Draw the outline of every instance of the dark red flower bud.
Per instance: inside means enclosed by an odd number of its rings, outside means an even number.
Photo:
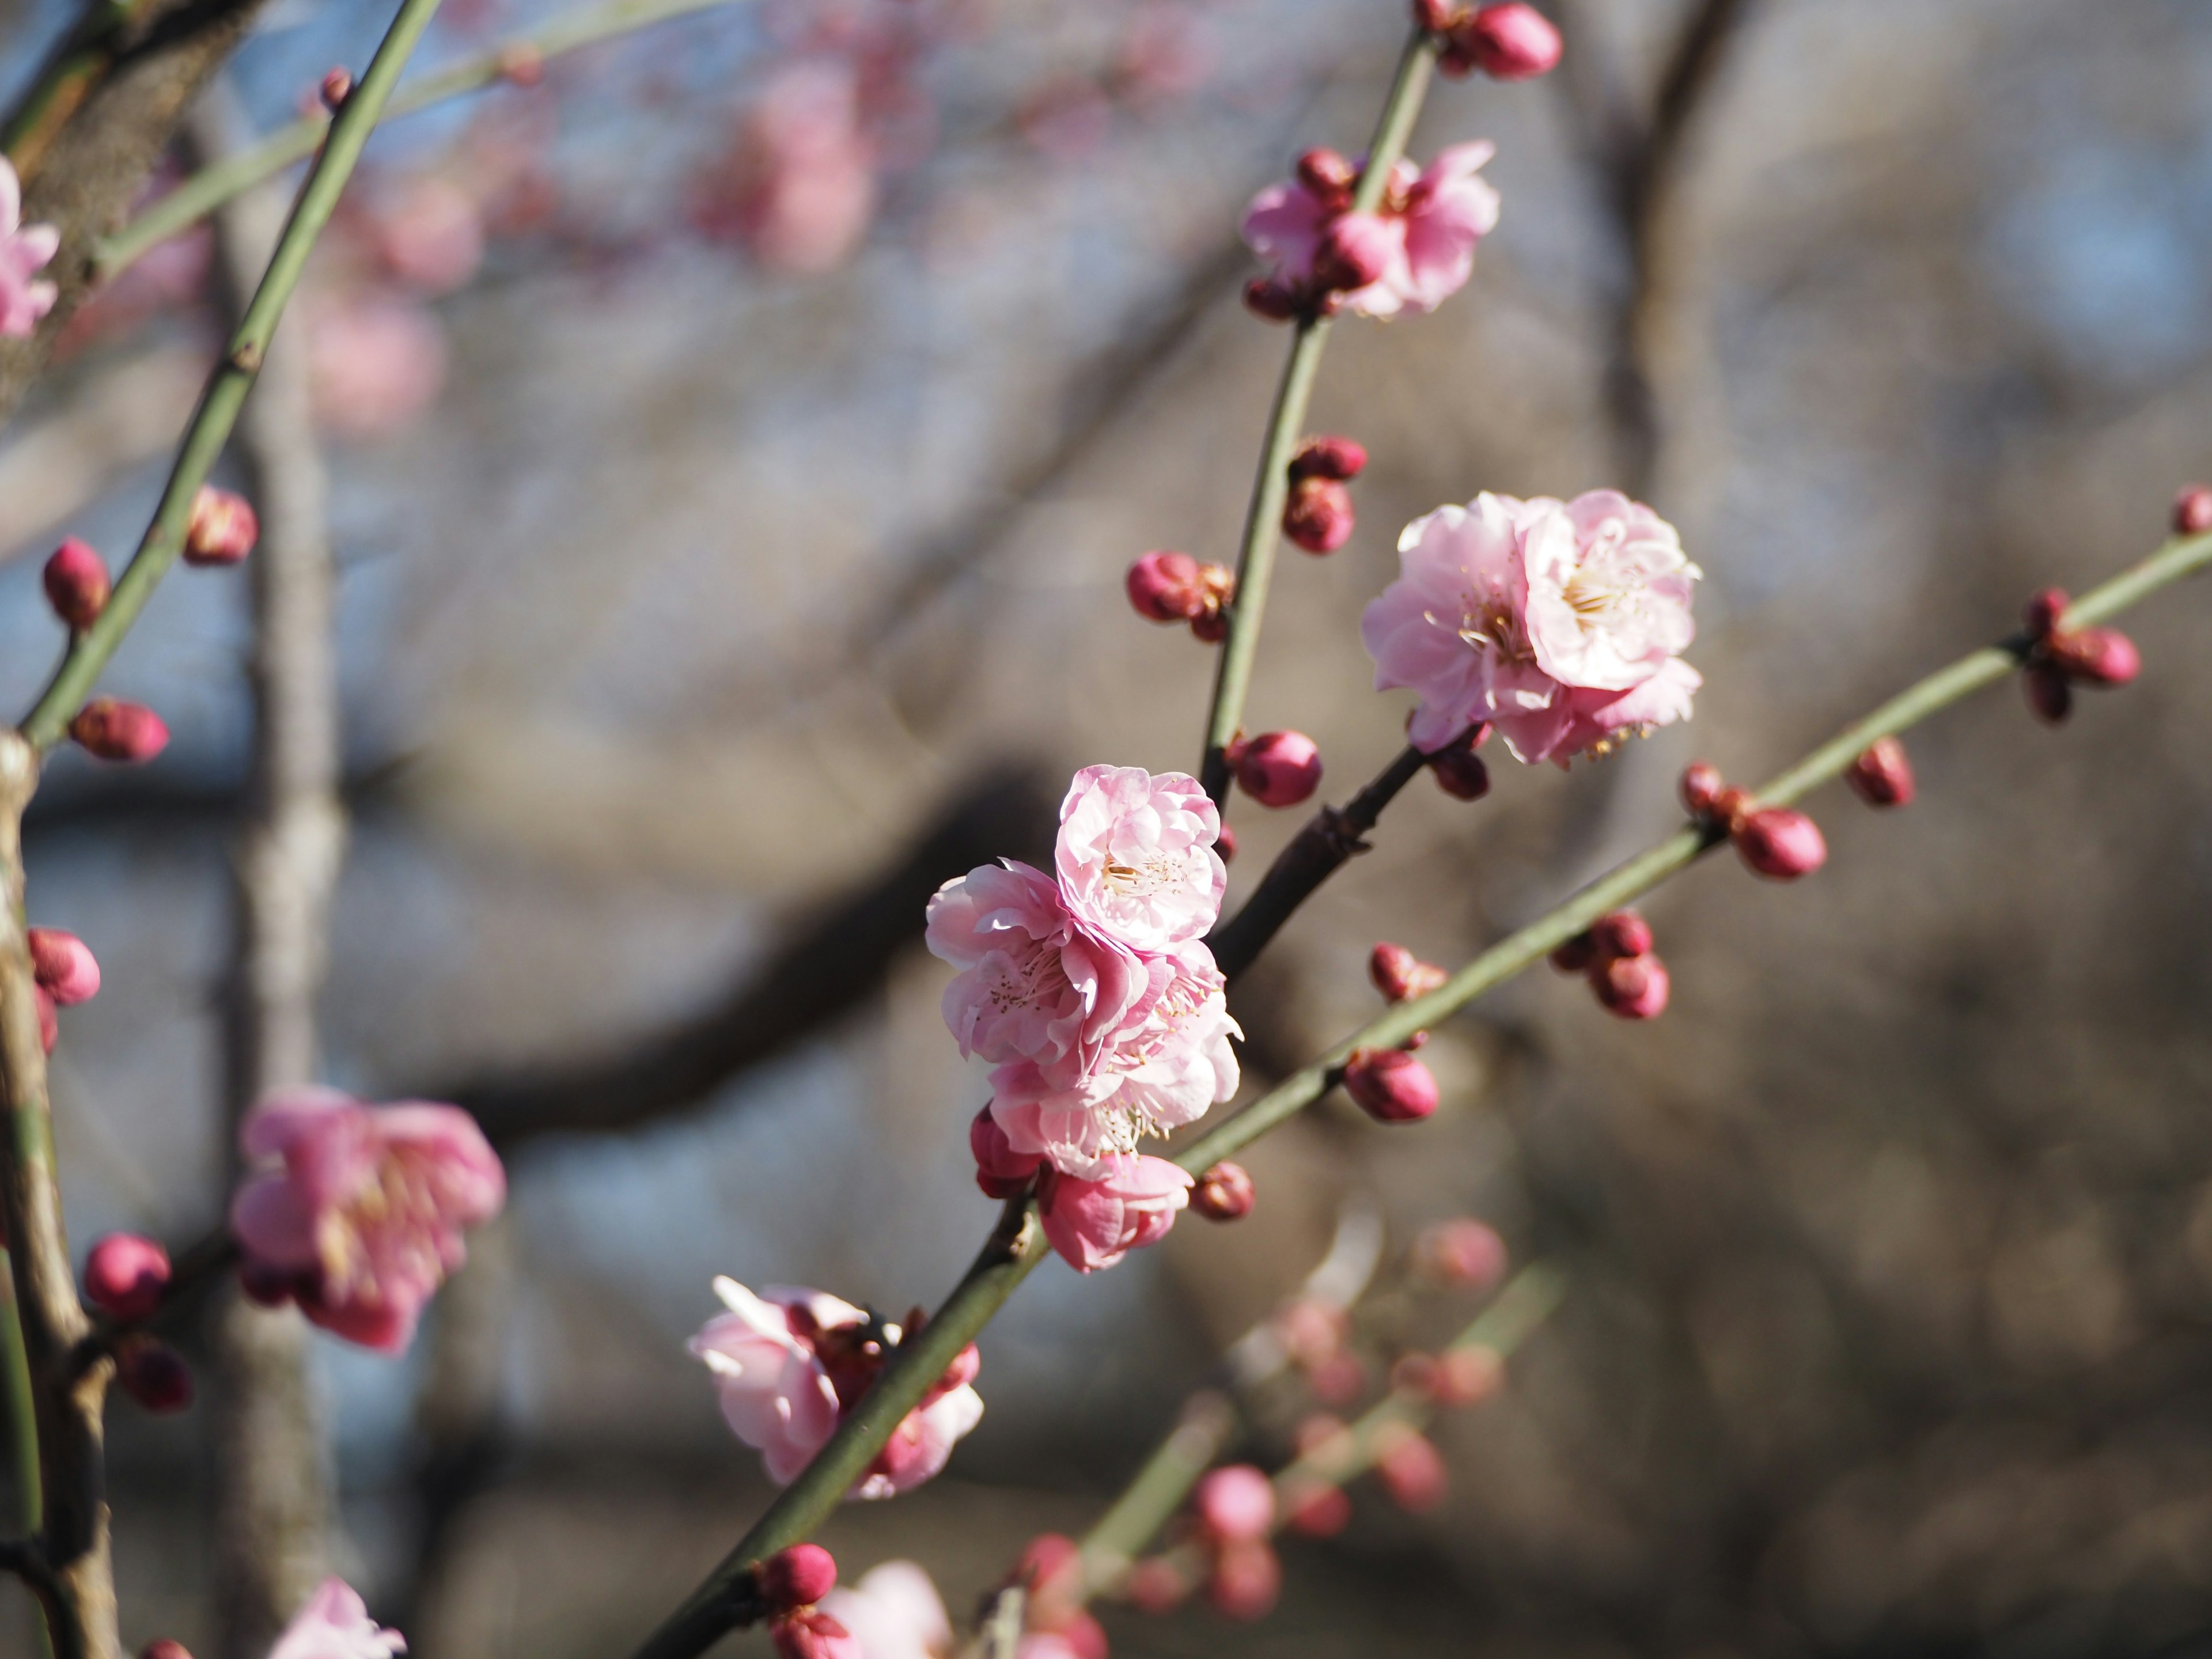
[[[1437,56],[1437,65],[1439,73],[1449,79],[1460,80],[1468,78],[1476,72],[1479,64],[1472,48],[1463,39],[1464,30],[1455,27],[1446,37],[1444,43]]]
[[[1289,490],[1281,522],[1284,534],[1304,550],[1319,555],[1334,552],[1350,538],[1355,526],[1355,510],[1346,485],[1330,478],[1310,477],[1298,480]]]
[[[2023,607],[2023,621],[2030,635],[2038,640],[2046,639],[2057,629],[2070,602],[2064,590],[2056,587],[2046,587],[2032,594]]]
[[[143,1408],[155,1414],[173,1413],[187,1407],[194,1397],[191,1371],[183,1358],[165,1344],[143,1334],[127,1337],[117,1348],[115,1384]]]
[[[88,1253],[82,1279],[86,1298],[104,1313],[118,1321],[143,1320],[158,1307],[173,1271],[166,1249],[153,1240],[131,1234],[114,1234],[98,1240]]]
[[[244,498],[232,492],[203,486],[195,497],[181,556],[189,564],[203,567],[234,564],[249,556],[258,538],[258,514]]]
[[[761,1591],[772,1612],[783,1613],[817,1603],[836,1586],[839,1572],[831,1553],[814,1543],[799,1543],[776,1553],[760,1565]]]
[[[1347,436],[1323,435],[1307,440],[1290,462],[1290,477],[1294,480],[1313,477],[1346,481],[1356,478],[1364,469],[1369,457],[1363,445]]]
[[[1372,1117],[1382,1122],[1406,1122],[1424,1120],[1436,1110],[1441,1098],[1437,1084],[1425,1063],[1402,1049],[1356,1049],[1346,1061],[1344,1084],[1352,1098]]]
[[[1190,1195],[1190,1208],[1213,1221],[1231,1221],[1241,1218],[1250,1212],[1255,1200],[1255,1188],[1250,1175],[1240,1164],[1225,1161],[1211,1165],[1199,1178]]]
[[[1434,1509],[1446,1496],[1449,1478],[1442,1457],[1434,1444],[1416,1431],[1400,1425],[1401,1431],[1389,1436],[1376,1459],[1376,1474],[1393,1501],[1409,1511],[1421,1512]]]
[[[2212,532],[2212,489],[2202,484],[2192,484],[2183,488],[2177,495],[2172,510],[2172,526],[2176,534],[2192,537]]]
[[[1194,637],[1206,643],[1218,643],[1226,637],[1229,619],[1225,612],[1217,612],[1194,618],[1190,623],[1191,631]]]
[[[1217,1609],[1229,1618],[1250,1621],[1262,1617],[1273,1607],[1281,1590],[1281,1564],[1269,1543],[1256,1540],[1233,1543],[1218,1551],[1208,1585],[1209,1598]]]
[[[1449,977],[1443,967],[1424,962],[1405,947],[1387,941],[1376,943],[1370,953],[1369,966],[1370,981],[1391,1003],[1403,1002],[1437,989]]]
[[[1346,213],[1335,220],[1323,234],[1313,264],[1315,276],[1331,290],[1352,291],[1370,286],[1387,270],[1396,244],[1392,231],[1379,216],[1372,213]]]
[[[1231,762],[1239,786],[1261,805],[1276,809],[1297,805],[1311,797],[1322,779],[1322,767],[1316,744],[1303,733],[1286,731],[1264,733],[1243,744]]]
[[[1484,73],[1500,81],[1518,81],[1541,76],[1558,65],[1564,46],[1559,30],[1530,5],[1517,3],[1485,5],[1452,29],[1452,46],[1463,51]]]
[[[2031,710],[2047,724],[2056,725],[2063,722],[2071,711],[2072,690],[2064,672],[2048,661],[2030,661],[2022,676],[2023,690]]]
[[[2138,650],[2129,637],[2115,629],[2091,627],[2056,635],[2047,643],[2049,660],[2071,680],[2097,688],[2115,688],[2129,684],[2140,672],[2141,660]]]
[[[1243,291],[1243,300],[1248,310],[1263,319],[1276,322],[1290,321],[1300,314],[1302,303],[1299,295],[1293,288],[1275,279],[1264,277],[1255,277],[1248,282]]]
[[[104,760],[139,763],[155,757],[167,744],[169,734],[165,723],[150,709],[142,705],[103,696],[88,702],[74,718],[68,727],[70,737],[88,752]]]
[[[1306,1381],[1316,1399],[1327,1405],[1347,1407],[1358,1401],[1367,1388],[1367,1368],[1358,1355],[1348,1349],[1341,1349],[1317,1359],[1306,1368]]]
[[[1285,1525],[1307,1537],[1325,1538],[1340,1533],[1352,1519],[1352,1503],[1340,1486],[1319,1481],[1302,1482],[1285,1500]]]
[[[1597,955],[1603,959],[1644,957],[1653,950],[1654,936],[1649,923],[1635,911],[1618,911],[1604,916],[1593,925],[1589,936]]]
[[[1819,869],[1826,857],[1825,841],[1816,823],[1808,816],[1790,808],[1767,807],[1747,813],[1732,833],[1736,848],[1746,865],[1758,873],[1779,880],[1795,879]]]
[[[1357,167],[1340,153],[1328,148],[1316,148],[1301,154],[1294,170],[1298,181],[1327,209],[1339,211],[1348,206],[1359,179]]]
[[[1911,803],[1916,792],[1916,781],[1906,750],[1900,738],[1887,735],[1875,742],[1854,761],[1845,775],[1850,787],[1868,805],[1877,807],[1899,806]]]
[[[237,1273],[240,1292],[256,1305],[266,1308],[282,1307],[293,1301],[302,1287],[300,1275],[291,1271],[249,1259],[240,1263]]]
[[[70,538],[64,540],[45,566],[43,578],[45,590],[53,611],[74,631],[81,632],[93,625],[112,595],[112,583],[109,570],[99,552],[80,538]]]
[[[1424,758],[1440,789],[1453,799],[1467,801],[1480,799],[1487,793],[1491,783],[1486,766],[1476,751],[1491,731],[1487,722],[1477,725],[1446,748],[1425,754]]]
[[[1593,968],[1590,981],[1602,1007],[1621,1018],[1639,1020],[1656,1018],[1667,1006],[1670,992],[1669,975],[1659,957],[1648,955],[1610,959]]]
[[[1082,1571],[1079,1547],[1071,1537],[1048,1532],[1034,1537],[1025,1547],[1017,1565],[1016,1577],[1027,1585],[1033,1597],[1048,1601],[1067,1601],[1080,1588]]]
[[[34,927],[27,929],[27,946],[36,982],[46,989],[58,1006],[74,1006],[91,1000],[100,989],[101,975],[95,957],[81,939],[62,930]]]
[[[1707,763],[1697,762],[1686,768],[1680,779],[1680,792],[1684,805],[1692,817],[1701,820],[1711,820],[1716,817],[1717,799],[1725,787],[1725,781],[1718,769]]]

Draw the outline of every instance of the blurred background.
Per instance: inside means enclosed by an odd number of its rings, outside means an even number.
[[[1149,547],[1230,559],[1285,333],[1244,313],[1236,216],[1307,144],[1363,145],[1405,25],[1394,0],[738,0],[578,53],[384,131],[287,327],[309,359],[336,545],[350,848],[334,916],[323,1070],[359,1094],[465,1099],[508,1157],[514,1197],[404,1362],[315,1342],[345,1572],[423,1659],[621,1654],[733,1543],[769,1493],[682,1340],[714,1310],[708,1279],[811,1283],[892,1311],[939,1299],[987,1229],[963,1133],[985,1087],[943,1030],[921,905],[937,884],[997,854],[1036,857],[1073,768],[1195,765],[1212,654],[1128,611],[1121,572]],[[1120,1654],[2054,1655],[2212,1652],[2212,595],[2200,581],[2130,615],[2146,675],[2046,730],[2003,688],[1914,733],[1920,801],[1879,817],[1832,789],[1815,801],[1834,854],[1817,879],[1774,889],[1716,858],[1650,901],[1674,1004],[1655,1025],[1613,1022],[1576,981],[1532,973],[1435,1034],[1446,1107],[1424,1127],[1380,1131],[1337,1099],[1255,1149],[1259,1207],[1085,1280],[1049,1262],[982,1341],[985,1420],[932,1486],[843,1514],[825,1535],[848,1571],[914,1556],[963,1611],[1038,1529],[1086,1527],[1227,1344],[1306,1274],[1347,1201],[1378,1204],[1393,1237],[1470,1213],[1571,1282],[1499,1399],[1440,1428],[1450,1495],[1416,1517],[1364,1486],[1340,1537],[1290,1542],[1285,1603],[1264,1623],[1106,1612]],[[2032,586],[2087,586],[2158,541],[2173,488],[2212,465],[2212,11],[2186,0],[1574,0],[1566,69],[1540,83],[1440,82],[1413,149],[1491,137],[1504,213],[1468,289],[1432,317],[1337,327],[1314,419],[1370,447],[1352,543],[1328,560],[1284,552],[1250,720],[1313,734],[1339,802],[1396,752],[1404,702],[1372,694],[1356,625],[1410,516],[1475,494],[1629,486],[1675,520],[1703,568],[1698,720],[1571,773],[1511,765],[1474,805],[1417,783],[1237,992],[1249,1094],[1370,1017],[1374,940],[1454,964],[1676,822],[1672,780],[1692,757],[1761,777],[1909,678],[2007,629]],[[29,824],[30,914],[98,951],[107,988],[63,1019],[56,1101],[71,1233],[199,1237],[225,1203],[220,1053],[235,828],[250,746],[245,578],[179,572],[105,682],[163,712],[176,741],[144,769],[58,757]],[[37,572],[63,532],[122,558],[142,530],[222,319],[204,233],[150,254],[76,319],[65,358],[0,438],[0,701],[27,706],[59,647]],[[203,1640],[210,1614],[204,1410],[155,1420],[118,1401],[111,1419],[125,1638]],[[231,75],[255,126],[291,119],[330,64],[365,62],[388,6],[275,0]],[[417,73],[556,15],[555,0],[449,0]],[[1237,805],[1231,907],[1304,815]],[[3,9],[11,90],[72,15],[44,0]]]

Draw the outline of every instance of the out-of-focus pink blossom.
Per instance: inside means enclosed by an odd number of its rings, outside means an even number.
[[[863,1659],[950,1659],[955,1644],[954,1632],[942,1599],[927,1571],[913,1561],[895,1559],[882,1563],[862,1576],[854,1585],[836,1589],[822,1600],[821,1609],[842,1624],[859,1644]]]
[[[421,175],[408,181],[379,216],[376,227],[377,250],[387,271],[402,282],[426,295],[442,295],[461,288],[477,274],[484,255],[485,236],[481,212],[474,196],[453,181],[435,175]]]
[[[770,1640],[780,1659],[868,1659],[860,1643],[835,1616],[816,1608],[786,1614],[771,1620],[769,1630]]]
[[[1280,1562],[1270,1543],[1255,1539],[1229,1545],[1217,1552],[1208,1584],[1209,1599],[1223,1615],[1240,1620],[1255,1620],[1272,1610],[1280,1594],[1282,1576]]]
[[[1318,191],[1303,177],[1270,186],[1255,196],[1242,222],[1243,238],[1270,267],[1270,282],[1291,293],[1316,300],[1323,289],[1341,289],[1345,307],[1373,318],[1432,310],[1463,286],[1471,274],[1476,245],[1498,222],[1500,198],[1478,174],[1494,153],[1494,145],[1480,142],[1447,148],[1425,171],[1401,161],[1373,216],[1349,215],[1334,192]]]
[[[97,959],[81,939],[63,930],[33,927],[27,930],[27,946],[36,982],[48,991],[58,1006],[69,1006],[88,1001],[97,994],[102,983]]]
[[[1505,1243],[1493,1228],[1474,1218],[1461,1217],[1432,1224],[1418,1236],[1413,1249],[1413,1263],[1424,1275],[1443,1283],[1480,1291],[1488,1290],[1503,1278],[1509,1257]]]
[[[506,1188],[502,1164],[469,1114],[455,1107],[416,1101],[373,1107],[331,1089],[311,1088],[270,1096],[255,1107],[240,1127],[240,1151],[252,1170],[231,1206],[230,1226],[247,1261],[265,1285],[279,1276],[310,1321],[362,1346],[396,1353],[407,1348],[424,1304],[465,1257],[463,1229],[489,1221],[503,1205]]]
[[[21,181],[12,164],[0,155],[0,337],[27,339],[57,301],[58,289],[54,282],[35,276],[52,262],[61,240],[58,228],[47,223],[21,224]]]
[[[368,1615],[363,1599],[342,1580],[333,1577],[325,1580],[282,1633],[267,1659],[389,1659],[407,1650],[406,1640],[396,1631],[378,1626]]]
[[[1199,1482],[1194,1492],[1194,1508],[1201,1525],[1214,1540],[1227,1542],[1265,1538],[1273,1525],[1275,1510],[1273,1485],[1260,1469],[1248,1463],[1219,1467],[1208,1472]]]
[[[1185,97],[1202,88],[1214,76],[1218,58],[1198,19],[1185,7],[1155,1],[1139,9],[1129,19],[1119,55],[1116,89],[1131,100],[1142,103]]]
[[[378,436],[404,426],[432,404],[445,381],[448,356],[444,335],[435,318],[422,307],[406,301],[359,294],[315,298],[305,309],[311,396],[317,425],[339,436],[359,439]]]
[[[1375,1472],[1392,1499],[1407,1510],[1420,1512],[1435,1508],[1446,1496],[1449,1480],[1443,1461],[1433,1443],[1417,1431],[1401,1425],[1399,1433],[1389,1435],[1377,1456]]]
[[[1095,153],[1109,137],[1115,117],[1113,102],[1096,82],[1080,75],[1063,74],[1048,78],[1024,100],[1016,120],[1024,138],[1036,149],[1054,161],[1065,162],[1080,160]]]
[[[1352,1501],[1341,1487],[1319,1480],[1302,1486],[1286,1502],[1285,1525],[1304,1535],[1316,1538],[1328,1538],[1340,1533],[1352,1519]]]
[[[843,263],[859,248],[877,210],[877,146],[862,125],[858,76],[849,62],[819,57],[792,64],[776,72],[745,117],[734,169],[727,218],[756,260],[769,270],[793,274],[819,274]]]
[[[1158,953],[1202,937],[1216,921],[1225,888],[1226,870],[1213,848],[1220,830],[1219,814],[1196,780],[1182,773],[1151,774],[1140,768],[1096,765],[1078,771],[1061,806],[1054,866],[1061,892],[1076,917],[1097,933],[1142,953]]]
[[[1086,1181],[1050,1171],[1040,1188],[1044,1231],[1054,1250],[1083,1273],[1116,1265],[1129,1250],[1152,1244],[1170,1231],[1176,1214],[1188,1205],[1193,1178],[1174,1164],[1161,1158],[1124,1155],[1105,1159],[1100,1178]]]

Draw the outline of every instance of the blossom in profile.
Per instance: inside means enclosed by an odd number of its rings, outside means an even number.
[[[1129,1250],[1153,1243],[1170,1231],[1176,1214],[1187,1206],[1194,1182],[1189,1175],[1168,1159],[1121,1154],[1102,1161],[1098,1177],[1085,1180],[1048,1170],[1040,1184],[1040,1207],[1044,1231],[1054,1249],[1081,1273],[1115,1266]]]
[[[250,1292],[266,1301],[295,1300],[309,1321],[364,1346],[395,1353],[407,1348],[423,1306],[465,1257],[464,1229],[491,1220],[505,1202],[503,1166],[471,1115],[454,1106],[418,1102],[371,1106],[331,1089],[308,1088],[271,1095],[254,1108],[240,1127],[240,1151],[252,1170],[231,1206],[230,1227],[243,1252],[242,1279]]]
[[[1196,780],[1182,773],[1151,774],[1140,768],[1098,765],[1077,772],[1063,804],[1055,848],[1055,873],[1068,909],[1086,927],[1140,953],[1158,953],[1202,937],[1217,920],[1226,884],[1225,866],[1213,848],[1220,831],[1219,813]]]
[[[896,1559],[879,1563],[849,1587],[841,1586],[822,1598],[821,1609],[836,1620],[859,1644],[864,1659],[949,1659],[954,1650],[954,1632],[943,1600],[927,1571],[913,1561]]]
[[[1253,198],[1241,225],[1243,238],[1270,268],[1268,283],[1310,303],[1328,289],[1340,291],[1343,306],[1363,315],[1378,318],[1434,310],[1469,280],[1477,243],[1498,224],[1501,198],[1479,174],[1496,151],[1487,141],[1448,147],[1425,170],[1402,160],[1395,165],[1382,200],[1371,216],[1352,215],[1350,190],[1334,173],[1304,166],[1294,179],[1267,187]]]
[[[332,1577],[323,1583],[279,1637],[267,1659],[390,1659],[408,1650],[405,1640],[397,1631],[380,1627],[369,1617],[362,1597],[342,1580]]]
[[[50,264],[59,247],[60,232],[52,224],[36,223],[27,226],[21,224],[21,185],[13,165],[0,155],[0,337],[28,338],[40,320],[52,310],[58,296],[56,283],[35,275]]]

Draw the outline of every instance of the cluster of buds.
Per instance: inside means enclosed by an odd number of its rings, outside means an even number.
[[[76,1005],[91,1000],[100,989],[101,975],[96,960],[88,946],[75,935],[56,929],[32,927],[27,933],[42,1042],[47,1053],[52,1051],[58,1037],[58,1007]]]
[[[1746,865],[1758,874],[1778,880],[1796,879],[1819,869],[1826,859],[1826,846],[1818,825],[1807,815],[1790,808],[1760,805],[1747,791],[1728,785],[1717,768],[1698,762],[1685,769],[1680,785],[1682,800],[1693,818],[1705,825],[1724,830]]]
[[[2072,688],[2079,684],[2096,689],[2117,688],[2131,683],[2140,672],[2141,656],[2130,638],[2117,630],[2096,626],[2069,629],[2062,626],[2069,599],[2063,591],[2051,586],[2030,596],[2023,617],[2032,642],[2025,665],[2023,689],[2031,709],[2046,723],[2056,725],[2065,720],[2072,708]]]
[[[1035,1537],[1024,1550],[1015,1577],[1027,1589],[1023,1617],[1026,1631],[1056,1639],[1056,1648],[1079,1659],[1107,1659],[1108,1642],[1104,1631],[1085,1608],[1086,1571],[1079,1546],[1063,1534],[1046,1534]]]
[[[1501,82],[1539,77],[1557,66],[1564,45],[1558,29],[1531,6],[1524,3],[1497,3],[1470,8],[1451,0],[1414,0],[1413,15],[1421,26],[1443,39],[1437,68],[1445,76],[1461,79],[1478,70]]]
[[[1255,278],[1245,287],[1245,303],[1255,314],[1271,321],[1286,321],[1310,312],[1334,315],[1344,296],[1376,283],[1389,267],[1393,249],[1391,233],[1377,214],[1353,212],[1353,204],[1362,171],[1340,152],[1322,146],[1303,152],[1295,166],[1296,179],[1326,215],[1309,281],[1301,283],[1280,276]]]
[[[1200,1176],[1190,1195],[1189,1208],[1214,1222],[1234,1221],[1249,1213],[1255,1201],[1255,1187],[1250,1174],[1240,1164],[1224,1160],[1211,1166]]]
[[[1273,1485],[1263,1472],[1249,1463],[1215,1468],[1201,1479],[1194,1494],[1193,1534],[1207,1561],[1207,1595],[1213,1606],[1227,1617],[1255,1620],[1272,1610],[1281,1591],[1281,1564],[1269,1540],[1276,1522]]]
[[[1132,605],[1140,616],[1159,623],[1188,622],[1194,636],[1206,642],[1218,642],[1227,632],[1226,607],[1234,592],[1234,575],[1225,566],[1201,562],[1183,552],[1155,550],[1133,562],[1126,576],[1126,588]]]
[[[815,1606],[836,1587],[838,1574],[835,1559],[827,1550],[809,1542],[787,1547],[761,1564],[757,1571],[758,1591],[769,1613],[770,1638],[781,1659],[864,1659],[860,1644],[840,1621]]]
[[[1617,911],[1601,918],[1592,927],[1562,944],[1552,954],[1551,962],[1561,972],[1585,975],[1601,1006],[1622,1018],[1642,1020],[1656,1018],[1667,1007],[1671,987],[1668,970],[1654,950],[1654,935],[1647,921],[1635,911]]]
[[[1489,792],[1490,780],[1486,763],[1476,752],[1492,732],[1491,723],[1483,721],[1468,729],[1444,748],[1424,753],[1423,758],[1439,787],[1447,795],[1463,801],[1480,799]]]
[[[1323,774],[1317,746],[1307,735],[1293,731],[1277,731],[1247,738],[1239,735],[1224,749],[1224,760],[1242,790],[1261,805],[1273,809],[1299,805],[1315,794]]]
[[[1368,457],[1364,447],[1353,439],[1340,436],[1322,436],[1307,440],[1288,465],[1290,485],[1281,523],[1285,535],[1309,554],[1325,555],[1337,550],[1350,538],[1356,520],[1347,484],[1364,470]]]

